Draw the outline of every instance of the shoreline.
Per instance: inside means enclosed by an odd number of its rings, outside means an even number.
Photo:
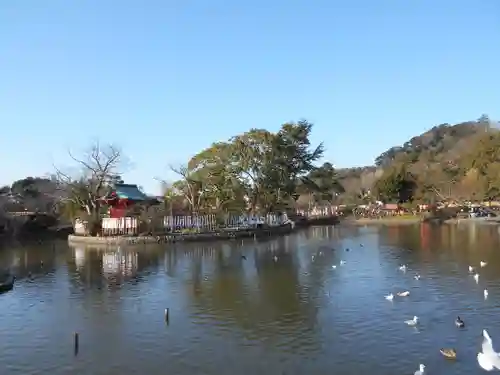
[[[252,228],[236,230],[222,230],[217,232],[185,233],[166,233],[161,235],[137,236],[107,236],[101,237],[85,236],[72,234],[68,235],[67,240],[70,245],[107,246],[115,246],[147,244],[155,244],[185,242],[219,241],[249,238],[258,238],[280,236],[289,234],[301,229],[317,225],[335,225],[340,223],[338,216],[332,216],[330,217],[320,217],[301,220],[287,224],[278,226],[261,228]]]
[[[412,225],[421,223],[423,219],[421,216],[408,217],[399,217],[395,217],[379,218],[363,218],[355,219],[348,222],[357,225]]]
[[[285,235],[293,232],[298,228],[291,224],[274,227],[214,232],[196,233],[185,234],[179,233],[170,233],[154,236],[110,236],[100,237],[73,235],[68,235],[68,243],[71,245],[103,245],[107,246],[111,245],[117,246],[128,245],[151,244],[173,243],[182,242],[200,242],[209,241],[230,240],[248,238],[258,238]]]
[[[444,221],[445,224],[449,224],[453,225],[458,224],[469,224],[490,225],[500,225],[500,218],[496,217],[492,217],[494,218],[455,218],[449,219]]]

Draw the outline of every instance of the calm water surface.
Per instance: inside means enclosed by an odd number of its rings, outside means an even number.
[[[430,374],[481,374],[475,358],[481,342],[481,329],[486,328],[500,349],[500,234],[497,227],[449,226],[442,227],[407,226],[403,227],[318,227],[286,237],[272,240],[188,245],[184,244],[116,250],[70,248],[64,243],[0,249],[0,267],[13,266],[19,277],[14,290],[0,296],[0,374],[30,374],[101,374],[251,375],[301,374],[372,375],[413,374],[419,363],[425,363]],[[468,264],[478,265],[481,259],[489,263],[481,271],[478,285],[468,273]],[[454,362],[445,360],[439,353],[440,347],[455,347],[459,358]],[[383,295],[404,290],[412,292],[409,297],[386,301]],[[418,329],[406,326],[403,321],[416,315],[422,320]],[[73,334],[80,332],[80,350],[76,357],[73,352]],[[457,314],[464,319],[467,328],[460,330],[453,325]],[[170,325],[164,322],[164,309],[170,308]],[[406,274],[397,269],[401,263],[409,265]],[[482,294],[486,287],[490,293],[486,301]],[[418,271],[422,280],[413,280]]]

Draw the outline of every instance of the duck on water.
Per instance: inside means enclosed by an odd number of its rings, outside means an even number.
[[[459,317],[461,316],[457,316],[457,318],[455,322],[455,325],[460,328],[466,327],[465,326],[465,322]]]

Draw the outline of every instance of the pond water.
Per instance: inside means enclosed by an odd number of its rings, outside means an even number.
[[[315,227],[281,238],[257,242],[252,241],[200,244],[182,244],[114,250],[71,248],[64,242],[0,249],[0,267],[13,267],[18,276],[14,290],[0,296],[0,363],[2,375],[50,374],[129,375],[135,374],[218,375],[334,374],[338,375],[381,374],[413,374],[423,362],[429,374],[481,374],[475,358],[481,343],[481,330],[486,328],[500,349],[500,233],[495,226],[416,226],[393,227]],[[459,355],[456,361],[445,360],[439,353],[441,347],[454,347]],[[409,297],[397,297],[391,302],[383,298],[387,293],[409,290]],[[477,284],[467,270],[469,265],[478,266],[480,277]],[[421,319],[418,328],[409,327],[403,322],[416,315]],[[75,357],[73,341],[74,332],[79,332],[79,352]],[[460,330],[454,324],[458,314],[467,326]],[[409,266],[406,274],[398,269],[401,264]],[[169,324],[165,323],[164,312],[169,308]],[[489,263],[485,268],[479,268],[481,259]],[[483,294],[486,287],[490,296],[485,300]],[[420,280],[413,279],[418,272]]]

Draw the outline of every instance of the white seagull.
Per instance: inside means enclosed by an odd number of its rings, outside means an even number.
[[[483,329],[483,334],[482,351],[477,354],[478,363],[480,367],[487,371],[491,371],[495,369],[500,370],[500,357],[499,353],[495,352],[493,348],[492,340],[487,331]]]
[[[386,298],[387,300],[392,301],[394,297],[394,296],[391,292],[391,294],[385,296],[385,300]]]
[[[481,261],[480,263],[480,267],[485,267],[487,264],[487,262]]]
[[[418,317],[416,316],[414,316],[412,320],[406,320],[405,323],[410,326],[416,326],[418,323]]]
[[[477,272],[474,276],[474,278],[477,284],[479,281],[479,275]]]
[[[425,370],[425,366],[424,364],[420,364],[419,366],[419,370],[418,370],[413,374],[416,375],[424,375]]]

